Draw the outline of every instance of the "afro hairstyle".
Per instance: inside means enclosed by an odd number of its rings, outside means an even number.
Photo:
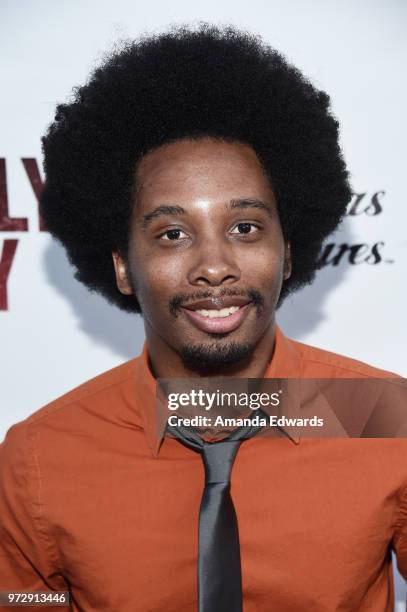
[[[136,204],[135,169],[142,156],[155,148],[178,139],[208,137],[249,144],[254,149],[270,181],[276,200],[284,238],[290,242],[293,266],[291,277],[283,283],[279,304],[291,292],[311,282],[320,266],[320,255],[323,241],[338,225],[345,213],[351,194],[347,172],[338,141],[340,127],[331,112],[328,94],[313,87],[308,80],[278,52],[263,42],[261,38],[232,27],[217,27],[203,23],[197,28],[179,26],[157,35],[147,35],[135,41],[128,41],[106,56],[83,86],[74,88],[71,101],[57,106],[55,118],[42,139],[46,180],[40,203],[40,212],[49,230],[65,247],[77,279],[124,310],[142,312],[135,295],[122,295],[117,288],[112,260],[112,250],[127,256],[131,212]]]

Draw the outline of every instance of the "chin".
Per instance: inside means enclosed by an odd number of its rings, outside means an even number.
[[[217,342],[207,343],[192,343],[181,345],[180,355],[184,363],[189,369],[196,370],[206,370],[214,368],[224,367],[238,364],[250,358],[255,347],[250,343],[244,342],[229,341],[221,344]]]

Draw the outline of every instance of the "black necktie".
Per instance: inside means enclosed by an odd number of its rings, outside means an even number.
[[[254,436],[262,428],[258,426],[248,426],[237,429],[226,439],[219,442],[207,443],[191,428],[167,425],[167,430],[187,446],[201,453],[205,470],[205,486],[200,508],[199,521],[198,589],[199,612],[242,612],[242,586],[239,537],[236,513],[230,493],[230,479],[233,463],[240,445],[244,439]],[[251,417],[262,412],[258,410]]]

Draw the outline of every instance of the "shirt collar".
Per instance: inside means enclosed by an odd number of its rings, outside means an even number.
[[[145,432],[148,444],[154,457],[158,457],[159,451],[165,432],[166,422],[165,418],[160,418],[156,406],[156,381],[152,374],[149,363],[147,344],[144,343],[142,354],[137,358],[135,366],[136,400],[140,419]],[[275,344],[272,358],[265,373],[264,378],[290,378],[299,379],[301,375],[301,358],[293,342],[284,336],[277,324],[275,330]],[[289,414],[285,413],[289,418],[296,418],[300,415],[299,382],[290,386],[290,390],[294,394],[293,401],[289,402],[290,408]],[[281,427],[293,443],[299,444],[300,436],[300,427]]]

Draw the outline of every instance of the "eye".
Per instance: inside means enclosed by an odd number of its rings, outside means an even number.
[[[160,238],[167,241],[177,241],[186,236],[185,232],[177,228],[176,228],[165,231],[161,236],[158,237]]]
[[[234,227],[231,233],[236,234],[248,234],[253,233],[258,230],[258,228],[255,224],[247,222],[241,222]]]

